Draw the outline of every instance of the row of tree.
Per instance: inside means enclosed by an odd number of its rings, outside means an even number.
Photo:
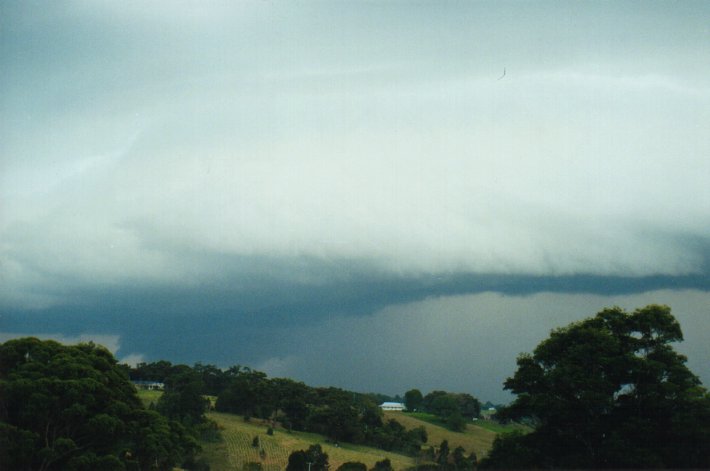
[[[463,447],[458,447],[451,451],[449,447],[448,441],[444,440],[437,449],[430,447],[422,452],[417,465],[410,470],[425,471],[429,470],[444,471],[474,471],[477,467],[477,458],[473,452],[467,457]],[[320,445],[316,444],[311,446],[306,450],[299,450],[290,454],[286,471],[329,471],[329,458]],[[337,471],[368,471],[366,464],[359,462],[346,462],[337,468]],[[394,471],[389,458],[377,462],[369,471]]]
[[[222,370],[212,365],[196,364],[193,368],[183,365],[173,365],[165,360],[154,363],[143,363],[128,371],[133,380],[149,380],[165,382],[166,392],[157,408],[170,417],[191,423],[200,416],[205,407],[199,399],[200,394],[217,395],[216,410],[278,422],[288,429],[322,434],[332,440],[375,446],[381,449],[416,455],[427,440],[427,434],[423,427],[408,430],[394,419],[384,420],[378,401],[390,398],[380,395],[358,393],[337,388],[315,388],[287,378],[268,378],[265,373],[245,367],[235,366]],[[423,397],[418,390],[412,390],[406,394],[410,400],[413,391],[419,395],[422,409],[440,417],[455,431],[464,429],[466,419],[478,416],[481,403],[471,395],[434,391]],[[181,391],[192,391],[188,398],[184,393],[170,400],[176,385],[181,385]],[[178,410],[183,411],[183,417],[175,416]],[[185,418],[185,411],[193,411]],[[418,408],[410,405],[410,409]]]

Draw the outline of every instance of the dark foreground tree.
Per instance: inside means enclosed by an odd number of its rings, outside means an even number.
[[[206,419],[204,414],[210,402],[202,395],[204,384],[200,376],[195,371],[184,365],[182,369],[178,369],[169,377],[165,381],[165,391],[156,404],[156,410],[170,419],[176,420],[189,427],[204,423]]]
[[[339,466],[336,471],[367,471],[367,466],[364,464],[360,462],[346,462]]]
[[[286,471],[325,471],[329,468],[328,455],[324,452],[319,444],[309,446],[308,450],[299,450],[290,454]]]
[[[387,458],[383,459],[383,460],[376,462],[374,466],[372,467],[370,471],[394,471],[394,468],[392,466],[391,461]]]
[[[170,421],[156,412],[144,409],[125,373],[107,349],[91,344],[65,346],[56,342],[27,338],[0,343],[0,469],[47,470],[54,469],[75,470],[169,469],[176,464],[180,464],[194,452],[198,445],[180,424]]]
[[[423,402],[423,396],[420,390],[416,389],[413,389],[406,392],[404,398],[406,410],[410,412],[415,412],[422,408],[421,407]]]
[[[532,353],[519,356],[516,374],[505,382],[505,387],[518,396],[513,403],[499,412],[499,418],[529,419],[536,429],[528,435],[518,434],[499,438],[482,467],[636,468],[689,467],[710,468],[710,397],[697,378],[685,365],[686,358],[674,351],[670,343],[682,340],[681,328],[667,306],[651,305],[630,314],[619,308],[606,309],[594,317],[554,331]]]

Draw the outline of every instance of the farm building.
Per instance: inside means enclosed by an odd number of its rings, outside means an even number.
[[[380,409],[387,411],[403,411],[406,409],[405,408],[404,404],[396,402],[385,402],[380,405]]]
[[[140,389],[155,390],[164,390],[164,383],[160,382],[153,381],[137,380],[133,380],[132,382],[136,388]]]

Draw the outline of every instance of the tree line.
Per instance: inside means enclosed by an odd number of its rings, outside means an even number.
[[[323,435],[333,442],[345,442],[373,446],[384,450],[416,455],[429,438],[423,426],[408,430],[395,419],[386,420],[379,405],[382,395],[360,393],[332,387],[314,387],[286,378],[270,378],[264,373],[247,367],[235,366],[223,370],[211,365],[198,364],[191,368],[185,365],[173,365],[165,360],[154,363],[143,363],[128,371],[133,380],[149,380],[165,382],[166,396],[172,394],[176,376],[185,384],[187,375],[192,378],[194,408],[188,407],[186,402],[176,396],[170,403],[175,405],[175,410],[194,410],[195,414],[201,410],[197,391],[217,397],[215,406],[217,411],[242,415],[248,420],[255,418],[279,424],[288,430],[305,431]],[[166,404],[158,404],[158,409],[168,413]],[[185,418],[168,415],[184,421]],[[477,405],[478,400],[469,396]]]

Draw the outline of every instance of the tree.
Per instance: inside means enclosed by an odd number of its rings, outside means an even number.
[[[466,422],[462,415],[461,415],[459,411],[455,411],[447,417],[446,422],[449,429],[455,432],[463,432],[466,428]]]
[[[53,341],[41,341],[32,337],[0,343],[0,465],[5,469],[49,470],[54,469],[146,469],[157,464],[160,469],[169,469],[176,464],[180,464],[199,447],[180,424],[169,420],[154,411],[145,410],[125,372],[106,349],[92,343],[75,346],[65,346]]]
[[[364,464],[360,462],[346,462],[339,466],[336,471],[367,471],[367,466]]]
[[[425,411],[437,416],[445,422],[451,430],[459,432],[464,430],[466,422],[480,415],[480,401],[469,394],[463,393],[451,393],[443,391],[432,391],[424,397],[421,406]]]
[[[473,451],[467,458],[465,455],[465,450],[462,446],[457,446],[454,450],[452,454],[453,462],[453,468],[457,471],[471,471],[475,469],[477,464],[477,457]]]
[[[423,400],[423,396],[421,392],[417,389],[413,389],[406,392],[404,398],[406,410],[413,412],[421,409],[422,404]]]
[[[289,457],[286,471],[326,471],[328,468],[328,455],[324,452],[319,444],[309,446],[308,450],[299,450],[292,453]]]
[[[437,458],[437,463],[441,466],[446,467],[447,465],[450,451],[448,442],[447,440],[443,440],[439,447]]]
[[[204,414],[210,402],[203,395],[204,385],[200,376],[187,366],[183,366],[165,380],[165,392],[159,399],[155,409],[167,417],[181,422],[189,427],[202,423],[206,420]]]
[[[685,365],[686,358],[674,351],[670,343],[682,340],[681,328],[667,306],[649,305],[630,314],[619,308],[606,309],[595,316],[554,331],[530,354],[521,355],[517,360],[518,370],[505,383],[505,388],[517,395],[516,400],[497,414],[502,419],[530,418],[537,428],[528,435],[519,434],[498,439],[484,465],[490,467],[563,467],[568,468],[655,467],[710,467],[710,397],[697,378]]]
[[[370,471],[394,471],[391,462],[388,458],[383,459],[383,460],[376,462],[374,466],[372,467]]]
[[[462,416],[470,420],[479,416],[480,415],[481,405],[479,400],[469,394],[464,393],[460,393],[455,395],[457,401],[459,406],[459,411]]]
[[[229,369],[226,374],[229,379],[229,385],[218,397],[216,405],[217,410],[227,412],[242,414],[248,417],[254,416],[261,418],[269,418],[276,408],[273,388],[265,373],[236,366]]]

